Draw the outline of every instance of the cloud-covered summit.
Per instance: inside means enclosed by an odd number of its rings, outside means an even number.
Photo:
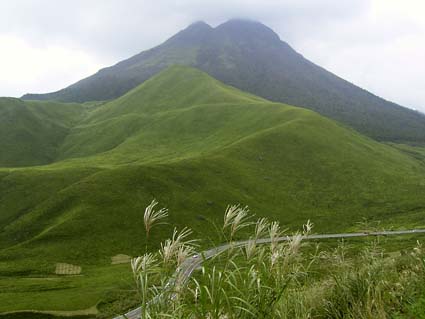
[[[231,18],[247,18],[263,22],[277,32],[279,36],[308,58],[341,76],[377,94],[404,105],[425,110],[425,93],[421,84],[425,70],[425,4],[420,0],[351,0],[347,1],[331,0],[290,0],[286,1],[268,0],[259,2],[252,0],[207,0],[203,1],[187,0],[174,1],[160,0],[155,1],[125,0],[60,1],[38,0],[16,0],[0,2],[0,66],[2,79],[0,86],[0,95],[19,96],[26,92],[44,92],[56,90],[94,72],[98,69],[159,44],[179,30],[195,21],[202,20],[213,27]]]

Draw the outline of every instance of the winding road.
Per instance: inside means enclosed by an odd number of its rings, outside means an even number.
[[[247,245],[251,240],[243,240],[215,247],[196,254],[185,260],[182,264],[176,271],[174,277],[181,278],[185,283],[189,280],[194,270],[201,266],[204,261],[212,258],[232,247],[239,247]],[[388,236],[414,234],[425,233],[425,229],[413,229],[411,230],[385,231],[349,233],[327,234],[321,234],[302,236],[302,240],[327,239],[336,239],[373,236]],[[141,309],[140,307],[127,312],[124,316],[122,315],[116,317],[113,319],[140,319],[141,313]],[[270,238],[265,238],[256,240],[256,244],[264,244],[272,242]],[[277,238],[279,242],[291,240],[294,236],[286,236]]]

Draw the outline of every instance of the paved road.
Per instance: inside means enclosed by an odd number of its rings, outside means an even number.
[[[189,279],[194,270],[201,266],[204,260],[210,259],[225,251],[231,247],[238,247],[245,246],[250,240],[245,240],[243,241],[234,242],[231,244],[226,244],[206,250],[187,259],[183,262],[181,266],[177,269],[173,278],[180,278],[185,284]],[[425,233],[425,229],[413,229],[411,230],[388,231],[366,232],[349,233],[329,234],[321,234],[302,236],[302,240],[327,239],[335,238],[336,239],[373,236],[387,236]],[[140,319],[141,311],[140,307],[130,311],[123,316],[121,315],[113,319]],[[266,238],[262,239],[258,239],[256,244],[261,244],[270,243],[270,238]],[[292,240],[293,236],[285,236],[278,238],[279,242]]]

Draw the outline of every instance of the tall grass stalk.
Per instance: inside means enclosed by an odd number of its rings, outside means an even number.
[[[260,219],[252,223],[246,207],[234,204],[226,209],[222,230],[227,233],[229,248],[226,254],[220,254],[211,260],[205,261],[200,272],[195,272],[187,283],[186,273],[180,272],[188,260],[201,257],[195,254],[195,243],[190,230],[185,228],[179,232],[175,229],[171,237],[162,244],[159,252],[146,254],[132,260],[132,267],[141,299],[142,318],[210,318],[214,319],[259,318],[388,318],[392,315],[406,311],[407,303],[416,300],[418,295],[425,292],[425,251],[419,243],[412,251],[396,258],[388,256],[379,245],[379,241],[374,241],[357,255],[352,254],[343,241],[334,250],[321,250],[319,245],[312,246],[303,242],[303,238],[311,232],[313,225],[309,221],[303,226],[302,231],[281,241],[284,233],[279,223]],[[235,235],[242,229],[251,230],[253,234],[243,247],[234,244]],[[257,241],[268,234],[270,245],[259,245]]]
[[[168,209],[164,208],[158,209],[160,210],[155,211],[155,207],[158,203],[154,198],[151,203],[145,208],[144,217],[144,224],[146,236],[146,243],[148,242],[150,233],[152,228],[156,225],[163,224],[162,222],[159,222],[167,217],[168,217]]]

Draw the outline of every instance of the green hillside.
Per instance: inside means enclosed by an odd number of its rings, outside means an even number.
[[[192,66],[202,70],[217,79],[227,84],[270,100],[307,108],[341,122],[374,139],[397,142],[411,142],[425,143],[425,115],[385,100],[337,76],[306,59],[287,44],[272,30],[259,22],[235,19],[221,24],[214,28],[203,22],[194,23],[158,46],[140,53],[113,66],[102,69],[93,75],[56,92],[45,94],[26,94],[22,98],[32,100],[54,100],[70,102],[77,102],[110,100],[121,96],[171,65],[178,64]]]
[[[128,265],[111,265],[111,258],[119,254],[138,255],[145,246],[142,219],[143,209],[154,197],[170,209],[169,224],[157,228],[149,244],[153,249],[175,227],[192,226],[197,237],[214,240],[216,235],[212,222],[221,220],[223,210],[228,203],[242,203],[248,205],[255,214],[276,219],[289,228],[296,229],[309,218],[315,223],[317,232],[333,232],[350,229],[364,217],[400,227],[424,226],[421,216],[425,211],[425,165],[422,160],[392,146],[379,143],[337,123],[309,110],[267,101],[227,86],[196,69],[174,65],[118,99],[95,107],[75,105],[75,115],[57,116],[56,123],[68,122],[67,131],[56,146],[54,163],[42,166],[0,169],[0,312],[15,310],[67,310],[88,309],[98,302],[131,288],[131,277]],[[60,277],[53,275],[56,262],[82,266],[82,276]],[[38,131],[46,121],[40,121],[34,130]],[[56,302],[45,302],[54,294]],[[33,105],[29,101],[18,104]]]
[[[25,166],[45,164],[51,163],[56,159],[58,148],[68,134],[70,128],[78,122],[84,112],[84,107],[79,104],[67,104],[51,102],[36,102],[38,101],[25,102],[21,100],[12,98],[0,98],[0,166]]]

